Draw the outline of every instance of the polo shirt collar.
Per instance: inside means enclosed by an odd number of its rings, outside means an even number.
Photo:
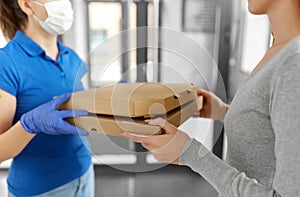
[[[69,52],[69,49],[65,46],[59,41],[57,43],[59,51],[59,54],[65,54]]]
[[[46,52],[39,46],[39,45],[26,35],[22,32],[21,31],[17,31],[16,34],[13,39],[15,41],[25,50],[25,52],[32,56],[37,56],[42,54]],[[58,41],[57,43],[58,45],[59,51],[59,55],[63,54],[68,53],[68,48],[62,45],[62,43]]]

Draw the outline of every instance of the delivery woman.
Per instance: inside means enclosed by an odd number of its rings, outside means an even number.
[[[268,14],[273,34],[275,38],[272,46],[268,51],[249,77],[241,84],[229,108],[225,103],[211,93],[199,90],[199,94],[203,95],[206,101],[203,110],[199,113],[208,118],[221,119],[225,117],[224,122],[228,140],[228,148],[226,161],[222,161],[205,148],[202,144],[161,119],[151,120],[150,124],[161,126],[167,133],[161,136],[144,137],[134,136],[123,132],[124,137],[138,142],[151,151],[158,160],[191,167],[195,171],[202,175],[218,192],[221,197],[300,197],[300,191],[300,102],[300,0],[248,0],[250,12],[254,14]]]
[[[75,78],[80,78],[88,70],[81,59],[71,50],[57,40],[57,35],[62,34],[71,27],[73,19],[73,10],[69,0],[0,0],[0,22],[1,28],[6,38],[10,40],[5,48],[0,49],[0,152],[0,162],[10,158],[14,158],[8,174],[8,182],[9,196],[33,196],[70,197],[74,196],[90,197],[94,196],[94,175],[91,160],[91,156],[86,138],[87,132],[77,128],[65,122],[63,118],[88,115],[86,111],[57,111],[56,106],[70,98],[70,92],[83,89],[81,82]]]

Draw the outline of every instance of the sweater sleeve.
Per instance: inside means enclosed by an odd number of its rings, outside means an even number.
[[[300,123],[300,54],[296,54],[288,59],[287,60],[282,68],[278,72],[274,86],[272,101],[270,106],[272,126],[275,134],[275,140],[276,172],[274,176],[274,180],[273,184],[275,188],[282,192],[282,196],[300,196]]]
[[[300,119],[300,55],[287,59],[277,72],[273,82],[273,86],[271,90],[270,105],[270,113],[272,126],[275,136],[275,145],[276,167],[273,180],[272,188],[267,188],[253,179],[248,178],[244,172],[240,172],[235,168],[229,165],[224,161],[218,158],[204,147],[201,143],[193,139],[186,144],[179,159],[179,164],[188,166],[201,175],[216,189],[221,196],[232,197],[300,197]]]
[[[267,189],[264,185],[257,183],[257,181],[253,179],[248,178],[243,172],[240,172],[235,168],[229,165],[224,161],[220,159],[208,150],[199,142],[192,138],[185,146],[179,159],[179,165],[185,165],[191,167],[192,170],[200,174],[204,178],[216,189],[220,196],[229,197],[283,197],[273,189]]]

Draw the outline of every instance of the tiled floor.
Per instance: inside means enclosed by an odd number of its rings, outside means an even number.
[[[95,167],[96,179],[96,197],[161,197],[165,196],[180,197],[216,197],[217,195],[216,191],[199,175],[186,168],[174,166],[170,166],[154,171],[139,173],[127,173],[115,170],[108,167]]]
[[[186,168],[171,166],[150,172],[142,173],[132,173],[120,171],[110,167],[101,165],[95,166],[96,182],[96,197],[160,197],[164,196],[181,197],[183,196],[188,197],[216,197],[217,195],[216,191],[202,178],[197,174]],[[0,170],[0,197],[7,197],[7,187],[6,182],[7,170]]]

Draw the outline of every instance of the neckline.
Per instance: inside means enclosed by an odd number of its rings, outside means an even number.
[[[252,71],[248,78],[245,80],[247,80],[255,75],[261,70],[268,65],[275,61],[278,57],[279,56],[287,50],[296,40],[300,40],[300,35],[299,35],[295,37],[285,44],[286,45],[282,48],[274,55],[262,65],[254,71]]]

